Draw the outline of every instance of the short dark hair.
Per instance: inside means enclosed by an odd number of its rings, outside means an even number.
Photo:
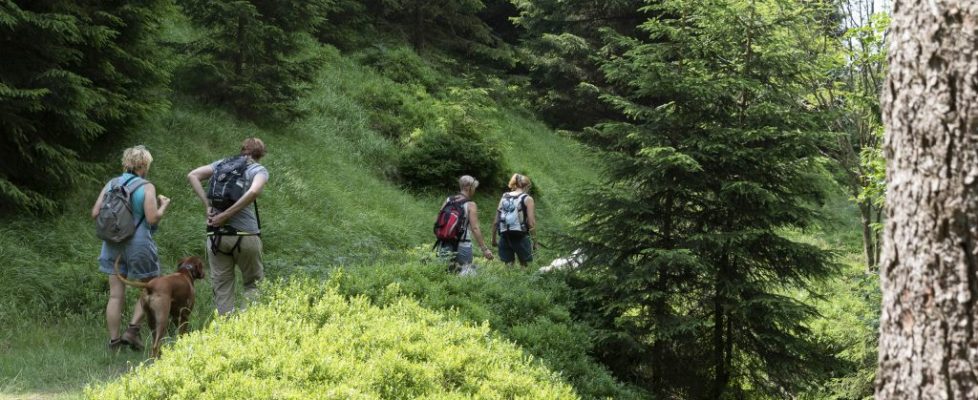
[[[241,145],[241,155],[251,156],[255,160],[260,160],[266,153],[266,148],[264,142],[260,139],[255,137],[251,137],[244,140]]]

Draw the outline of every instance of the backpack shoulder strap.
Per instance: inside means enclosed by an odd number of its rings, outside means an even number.
[[[132,176],[122,185],[127,188],[126,193],[129,198],[130,208],[135,206],[131,204],[132,202],[132,198],[137,190],[143,186],[148,184],[151,182],[137,175]],[[135,228],[137,228],[146,220],[145,209],[143,215],[137,223]],[[131,186],[129,186],[130,182],[138,178],[138,182]]]
[[[522,218],[521,225],[523,231],[528,233],[529,228],[527,220],[528,216],[525,202],[527,197],[529,197],[528,193],[524,193],[519,196],[519,203],[520,205],[519,214]]]

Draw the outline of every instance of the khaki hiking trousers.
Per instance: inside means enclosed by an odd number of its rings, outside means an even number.
[[[205,246],[207,251],[210,269],[210,277],[214,295],[214,301],[219,315],[224,315],[235,310],[235,300],[234,296],[235,286],[235,264],[240,269],[243,283],[245,300],[251,302],[258,294],[257,282],[264,278],[262,259],[262,242],[260,237],[256,235],[247,236],[220,236],[217,248],[218,252],[214,252],[211,245],[211,238],[207,237]]]

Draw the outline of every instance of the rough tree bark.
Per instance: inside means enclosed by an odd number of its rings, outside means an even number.
[[[975,247],[978,234],[978,59],[976,52],[978,24],[978,1],[898,0],[894,2],[888,76],[883,93],[883,117],[886,128],[885,153],[887,160],[887,211],[881,267],[881,284],[883,293],[876,399],[978,399],[978,340],[975,335],[978,292],[978,254]]]

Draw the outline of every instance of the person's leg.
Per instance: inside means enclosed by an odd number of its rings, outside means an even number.
[[[262,242],[259,236],[243,236],[241,242],[239,252],[235,253],[236,263],[241,271],[244,288],[243,294],[245,298],[249,303],[255,300],[258,295],[258,282],[264,278],[262,259]]]
[[[515,256],[513,248],[513,244],[510,239],[509,236],[501,232],[498,241],[498,254],[500,261],[504,262],[507,266],[511,266],[515,260]]]
[[[120,338],[120,324],[125,301],[125,285],[118,277],[115,271],[116,267],[115,263],[118,256],[122,250],[119,246],[111,246],[107,243],[103,242],[100,254],[98,258],[99,270],[107,276],[109,287],[109,296],[107,302],[105,311],[106,319],[106,326],[109,336],[109,349],[116,349],[122,345]],[[125,274],[128,267],[121,258],[118,268],[121,274]]]
[[[106,308],[106,320],[110,341],[117,341],[120,337],[120,328],[121,316],[124,303],[125,291],[125,284],[119,280],[117,275],[113,274],[108,277],[110,293]]]
[[[137,280],[146,282],[161,275],[161,270],[158,255],[158,251],[154,241],[150,237],[141,235],[133,238],[133,241],[128,250],[129,257],[127,259],[128,273],[127,278],[130,280]],[[130,328],[135,325],[137,331],[144,315],[144,310],[143,297],[141,294],[134,306],[133,314],[130,320]]]
[[[532,247],[532,243],[528,235],[522,235],[522,237],[518,239],[514,239],[512,242],[514,246],[514,250],[521,266],[525,268],[529,262],[533,261]]]
[[[212,251],[211,238],[206,239],[206,246],[210,270],[210,276],[214,297],[214,302],[219,315],[224,315],[234,310],[234,261],[232,257],[228,255]],[[228,252],[233,245],[236,237],[219,237],[220,242],[217,249],[223,252]]]
[[[122,341],[130,346],[130,348],[137,351],[141,351],[144,347],[140,331],[141,327],[140,322],[142,319],[144,314],[143,303],[144,299],[141,293],[134,306],[133,315],[126,330],[121,337]]]

